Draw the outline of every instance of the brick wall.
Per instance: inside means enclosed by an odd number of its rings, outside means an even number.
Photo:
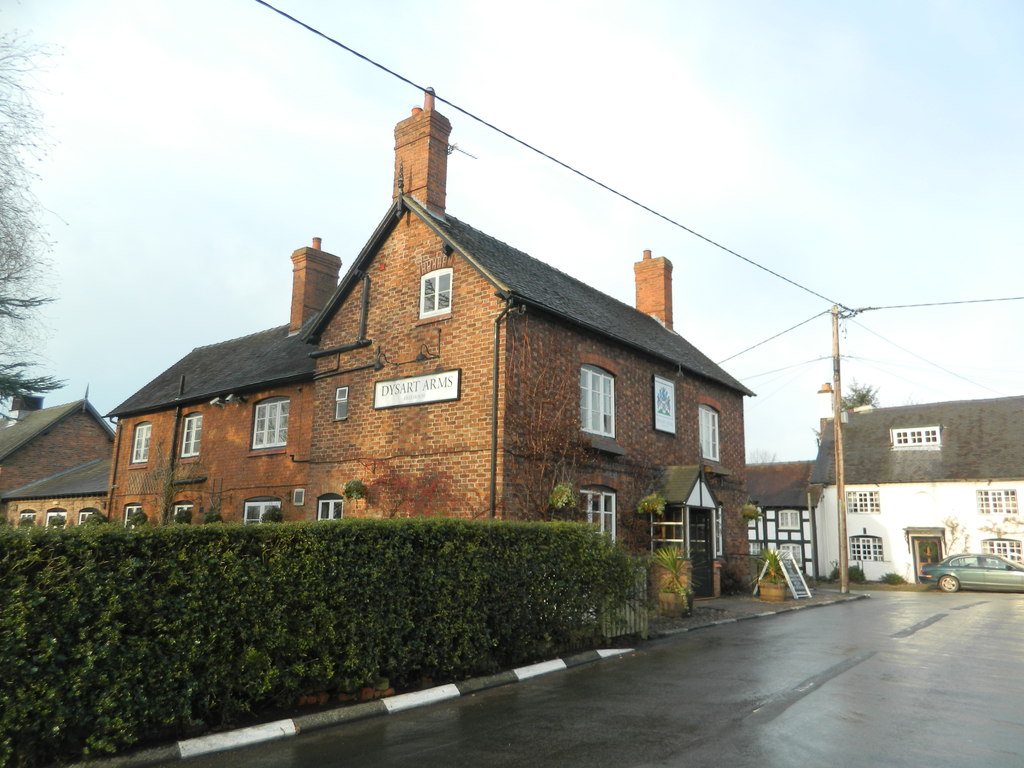
[[[41,526],[45,525],[48,512],[64,511],[66,519],[66,526],[78,525],[80,513],[84,510],[96,510],[107,516],[107,499],[105,494],[68,498],[54,498],[25,500],[7,503],[6,508],[8,522],[13,525],[18,525],[22,514],[33,514],[34,525]]]
[[[433,491],[437,505],[454,503],[459,513],[466,516],[486,515],[490,458],[493,320],[502,307],[492,288],[460,257],[446,254],[442,242],[416,217],[406,212],[382,247],[369,270],[370,288],[367,330],[372,346],[319,359],[314,401],[311,486],[315,494],[340,493],[348,480],[358,479],[368,484],[384,484],[389,474],[400,473],[426,491],[430,475],[444,479]],[[419,376],[441,370],[460,371],[460,395],[458,400],[382,410],[374,410],[374,382]],[[449,266],[453,270],[451,314],[419,320],[420,276]],[[356,289],[335,315],[320,341],[321,348],[335,348],[358,340],[362,292]],[[334,421],[335,392],[341,386],[349,387],[347,420]],[[390,514],[389,505],[363,505],[368,513]],[[423,351],[430,358],[420,362],[414,360]],[[378,354],[383,368],[373,370]]]
[[[415,216],[405,213],[367,270],[371,283],[367,322],[369,346],[320,358],[314,391],[309,485],[311,496],[342,492],[347,481],[358,479],[382,492],[346,506],[346,515],[390,515],[396,506],[381,498],[385,491],[417,500],[404,508],[425,513],[447,509],[468,517],[488,514],[494,322],[504,307],[491,285],[458,255],[446,255],[442,241]],[[647,523],[632,512],[639,498],[655,489],[659,466],[699,464],[699,402],[712,402],[720,413],[721,463],[733,474],[714,483],[727,515],[727,551],[746,553],[746,535],[738,511],[747,498],[743,489],[744,444],[741,394],[713,382],[677,372],[676,368],[536,311],[508,314],[501,327],[499,411],[498,514],[513,519],[534,519],[546,511],[546,495],[557,480],[570,478],[574,486],[601,485],[616,491],[621,534],[637,547],[646,542]],[[615,440],[599,440],[597,451],[579,427],[579,371],[582,364],[597,365],[615,374]],[[374,382],[416,376],[441,370],[460,370],[462,391],[458,400],[375,411]],[[452,311],[438,319],[419,320],[420,275],[446,266],[453,270]],[[358,340],[362,291],[354,289],[322,334],[321,349],[342,347]],[[676,435],[654,431],[653,379],[655,375],[676,381]],[[571,450],[561,466],[536,468],[543,462],[530,455],[530,437],[553,424],[565,427],[553,431],[546,445],[584,440],[585,451]],[[348,386],[348,418],[334,420],[336,389]],[[415,362],[418,353],[426,351],[431,359]],[[523,488],[528,481],[548,490]],[[395,489],[395,476],[402,477],[402,488]]]
[[[212,506],[218,506],[225,521],[241,522],[245,500],[260,497],[274,497],[282,500],[282,511],[287,521],[310,518],[308,502],[299,508],[292,504],[292,489],[305,487],[308,471],[312,385],[300,384],[246,393],[246,402],[215,406],[206,402],[182,408],[178,414],[174,409],[124,419],[118,424],[110,503],[113,519],[122,519],[125,504],[141,504],[150,521],[158,519],[164,504],[187,501],[195,505],[193,520],[197,520]],[[251,446],[255,404],[270,397],[289,397],[289,423],[287,445],[282,448],[253,450]],[[199,457],[181,458],[181,428],[175,429],[175,422],[196,411],[203,414],[202,435]],[[131,464],[132,444],[135,427],[143,421],[152,424],[149,462]]]
[[[111,443],[109,433],[89,414],[80,410],[67,416],[5,459],[0,470],[0,494],[86,463],[94,459],[108,457],[111,453]]]

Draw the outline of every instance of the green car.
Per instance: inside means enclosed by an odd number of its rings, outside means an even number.
[[[962,588],[990,591],[1024,591],[1024,565],[995,555],[981,554],[959,554],[949,556],[937,564],[928,564],[921,567],[919,575],[921,584],[934,584],[943,592],[953,593]]]

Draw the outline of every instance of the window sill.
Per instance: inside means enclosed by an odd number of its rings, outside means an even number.
[[[268,455],[284,454],[287,450],[287,446],[281,446],[279,447],[250,449],[248,456],[251,457],[256,457]]]
[[[709,474],[721,476],[731,476],[733,473],[723,465],[716,461],[705,459],[701,461],[704,467],[704,471]]]
[[[618,456],[622,456],[626,454],[626,450],[616,442],[614,438],[593,435],[589,435],[591,447],[596,450],[606,453]]]
[[[420,318],[415,324],[416,327],[425,326],[444,321],[450,320],[452,315],[449,311],[448,313],[432,316]]]

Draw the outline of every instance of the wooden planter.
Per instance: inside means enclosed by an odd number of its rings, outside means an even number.
[[[784,602],[786,598],[787,585],[784,583],[779,584],[761,581],[759,584],[758,591],[760,599],[767,602]]]
[[[678,618],[692,615],[692,599],[690,595],[674,591],[660,591],[658,595],[659,615],[668,618]]]

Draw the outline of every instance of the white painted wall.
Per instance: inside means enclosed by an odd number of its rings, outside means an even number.
[[[882,537],[884,561],[856,563],[851,559],[850,565],[861,564],[868,580],[876,580],[886,574],[896,572],[911,582],[916,581],[913,554],[905,533],[905,528],[942,527],[946,529],[944,555],[962,552],[981,552],[983,539],[1006,538],[1024,541],[1024,516],[1008,520],[1000,515],[978,513],[977,489],[1015,489],[1020,502],[1023,483],[994,482],[957,482],[872,485],[846,485],[847,491],[879,491],[880,514],[847,514],[847,536],[870,535]],[[827,575],[839,560],[835,485],[825,488],[819,507],[818,532],[823,571]],[[955,537],[950,524],[956,522],[963,530]],[[992,528],[1002,528],[1002,535],[992,532]]]

